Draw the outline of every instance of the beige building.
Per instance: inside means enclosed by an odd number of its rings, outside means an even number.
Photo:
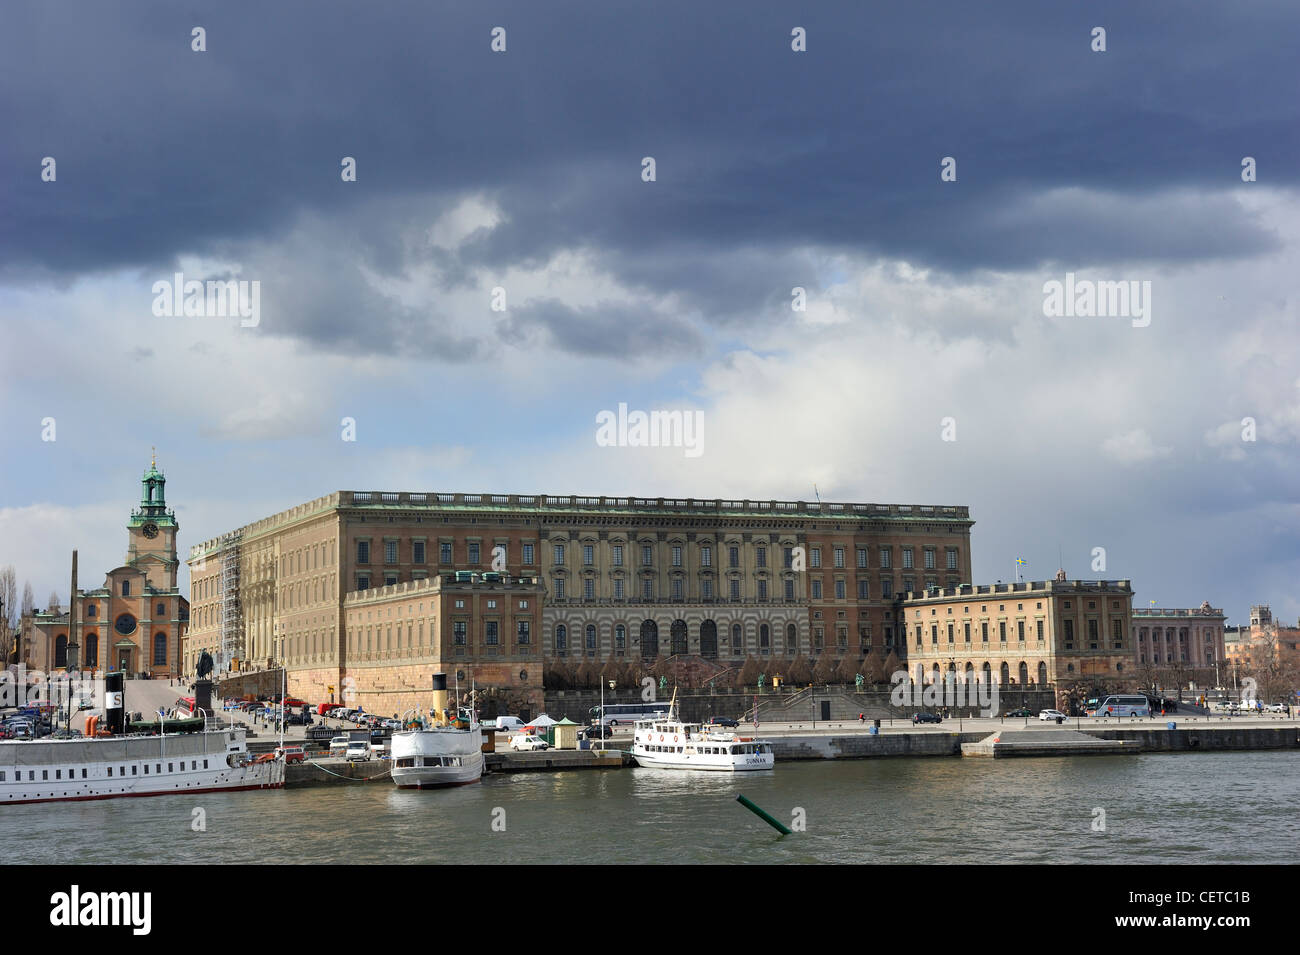
[[[1066,580],[1062,571],[1055,580],[944,588],[907,595],[900,604],[907,623],[907,664],[915,682],[932,682],[950,671],[961,681],[982,681],[1024,687],[1106,680],[1121,683],[1131,680],[1134,658],[1131,628],[1132,591],[1129,580],[1107,581]]]
[[[538,578],[544,594],[537,643],[543,659],[580,658],[598,664],[622,658],[655,661],[675,654],[695,655],[721,670],[755,657],[833,654],[861,659],[869,652],[902,651],[895,595],[927,585],[954,587],[970,581],[970,518],[967,508],[810,502],[531,495],[339,491],[215,537],[191,549],[193,619],[185,651],[188,668],[205,648],[225,667],[268,667],[284,659],[292,693],[321,700],[353,672],[356,651],[345,636],[349,595],[469,570]]]
[[[1226,658],[1225,635],[1225,616],[1222,610],[1212,608],[1207,600],[1197,609],[1167,608],[1134,608],[1132,630],[1138,665],[1143,671],[1157,671],[1180,674],[1174,678],[1178,684],[1217,685],[1220,681],[1219,675]]]
[[[165,478],[154,463],[142,478],[142,500],[127,522],[128,544],[124,565],[108,572],[103,587],[76,590],[69,612],[38,612],[23,618],[21,647],[28,667],[45,671],[68,668],[117,671],[166,679],[180,674],[181,649],[189,618],[189,603],[178,590],[177,521],[165,502]]]

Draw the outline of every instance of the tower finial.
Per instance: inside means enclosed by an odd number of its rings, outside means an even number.
[[[151,467],[156,469],[156,446],[151,446]]]

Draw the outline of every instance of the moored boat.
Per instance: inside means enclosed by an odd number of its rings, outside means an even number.
[[[640,766],[648,768],[698,770],[732,772],[767,770],[774,769],[774,749],[769,740],[741,736],[735,733],[708,730],[702,724],[681,722],[678,718],[675,694],[667,716],[636,721],[632,753]]]
[[[433,679],[433,713],[431,726],[423,725],[420,718],[406,721],[414,724],[407,729],[393,733],[390,743],[393,781],[400,788],[422,789],[464,785],[480,781],[484,767],[482,732],[473,709],[466,711],[447,708],[446,674],[434,674]]]

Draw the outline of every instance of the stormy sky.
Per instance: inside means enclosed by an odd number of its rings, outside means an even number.
[[[0,556],[44,598],[67,589],[68,551],[80,548],[83,586],[121,562],[139,476],[156,444],[185,546],[337,488],[814,499],[971,506],[975,582],[1010,579],[1021,556],[1031,577],[1132,578],[1139,606],[1222,606],[1236,623],[1259,601],[1291,621],[1300,615],[1300,334],[1296,298],[1300,113],[1294,44],[1300,8],[1274,2],[906,4],[491,2],[54,4],[17,0],[0,10],[0,410],[6,455],[0,479]],[[595,416],[625,403],[632,408],[703,411],[704,449],[598,447]],[[155,315],[153,286],[183,277],[260,283],[257,326],[226,316]],[[1150,282],[1149,319],[1044,315],[1044,282]]]

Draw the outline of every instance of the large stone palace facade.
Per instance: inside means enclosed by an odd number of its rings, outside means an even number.
[[[187,671],[206,648],[224,669],[286,665],[291,693],[326,700],[363,665],[353,607],[377,613],[385,600],[406,600],[412,591],[389,591],[461,573],[474,574],[475,587],[485,586],[484,575],[537,580],[540,608],[528,652],[548,661],[660,660],[683,654],[730,667],[746,658],[834,655],[862,660],[870,652],[904,654],[897,596],[929,587],[956,587],[970,582],[970,518],[968,508],[811,502],[532,495],[339,491],[197,544],[190,552],[192,619],[184,652]],[[483,614],[459,621],[467,627],[467,668],[497,663],[484,653],[490,628],[500,640],[518,633],[504,617]],[[458,622],[445,606],[438,617],[440,632]],[[430,661],[416,655],[395,666],[424,667]]]

